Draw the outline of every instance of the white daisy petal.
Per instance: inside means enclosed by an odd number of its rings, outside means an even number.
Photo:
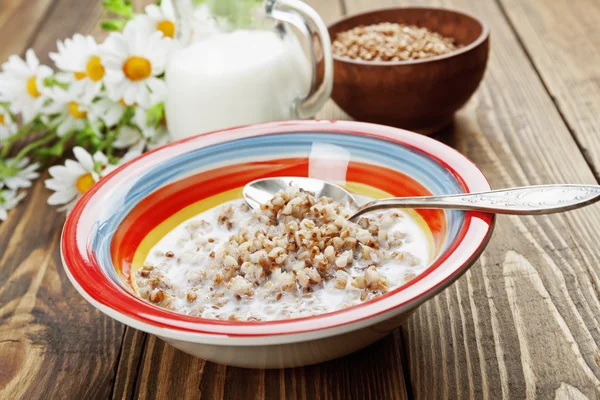
[[[72,131],[73,131],[72,121],[69,119],[64,119],[60,124],[57,129],[57,134],[59,137],[63,137]]]
[[[95,163],[99,163],[104,166],[108,165],[109,162],[108,157],[105,156],[102,152],[98,151],[92,156],[93,160]]]
[[[64,204],[71,201],[78,193],[75,188],[69,188],[61,191],[57,191],[50,196],[47,201],[49,205],[55,205]]]
[[[57,191],[59,191],[69,187],[69,186],[66,182],[56,179],[48,179],[44,181],[44,183],[45,187],[52,190]]]
[[[127,148],[140,141],[141,140],[141,136],[140,132],[136,129],[132,127],[128,126],[123,126],[120,130],[117,139],[113,142],[113,146],[118,149],[122,149]]]
[[[81,196],[77,196],[74,200],[66,204],[65,206],[58,208],[58,211],[63,212],[67,212],[68,214],[77,202]]]
[[[130,147],[126,154],[122,157],[119,163],[121,165],[126,163],[137,157],[143,153],[146,144],[145,141],[141,140],[138,143]]]
[[[124,32],[135,31],[144,32],[149,36],[156,28],[156,21],[147,15],[142,14],[137,16],[133,19],[128,22],[124,28]]]
[[[153,101],[157,103],[161,101],[155,101],[159,99],[166,99],[167,89],[166,85],[164,81],[154,77],[148,79],[147,82],[148,87],[151,89],[153,97]]]
[[[81,147],[78,146],[73,148],[73,152],[77,160],[81,165],[87,172],[92,172],[94,168],[94,162],[93,158],[86,150]]]
[[[161,9],[155,4],[150,4],[145,7],[144,10],[147,15],[152,18],[158,20],[162,19],[163,17]]]
[[[26,188],[31,186],[31,182],[28,180],[24,178],[17,176],[13,177],[9,177],[4,179],[4,183],[8,188],[12,190],[16,190],[20,188]]]
[[[18,193],[14,190],[2,189],[4,190],[0,190],[0,220],[5,221],[8,216],[8,211],[16,207],[19,202],[25,197],[26,193],[24,192]]]
[[[66,160],[65,163],[65,167],[67,168],[78,175],[80,175],[84,174],[90,171],[86,171],[86,170],[81,164],[76,161],[72,160]]]
[[[126,104],[130,105],[134,105],[136,103],[136,99],[137,89],[135,84],[131,83],[129,84],[128,84],[123,94],[123,100]]]
[[[160,7],[162,14],[164,18],[173,21],[175,21],[176,16],[172,0],[162,0],[161,3]]]
[[[25,61],[16,55],[11,55],[9,58],[7,63],[3,64],[3,68],[6,72],[15,77],[21,79],[28,79],[32,74],[33,70],[29,68]]]
[[[53,166],[48,169],[48,170],[51,176],[57,180],[60,181],[67,181],[73,179],[77,179],[75,178],[79,175],[77,173],[73,173],[70,169],[64,166]],[[80,172],[84,172],[83,170]]]
[[[30,69],[34,69],[38,67],[39,65],[39,61],[35,53],[32,49],[28,49],[26,52],[26,60],[27,64]]]
[[[136,103],[141,107],[146,108],[146,109],[150,107],[151,103],[150,93],[147,88],[142,88],[144,89],[138,89],[137,92]]]

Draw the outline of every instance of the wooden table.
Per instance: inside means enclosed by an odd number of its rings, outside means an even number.
[[[49,195],[40,179],[24,201],[0,227],[0,399],[185,398],[376,399],[399,398],[550,398],[567,399],[600,398],[600,206],[548,217],[499,217],[493,240],[478,263],[460,280],[420,308],[403,328],[356,354],[316,366],[286,370],[248,370],[221,366],[188,356],[150,335],[128,328],[96,311],[73,289],[62,269],[58,247],[63,218],[44,203]],[[593,0],[432,0],[427,3],[465,10],[484,18],[490,26],[492,49],[488,71],[478,93],[456,117],[454,126],[436,136],[476,161],[495,187],[549,183],[597,183],[600,176],[600,2]],[[101,34],[96,25],[102,11],[98,0],[0,0],[0,61],[31,46],[48,63],[47,53],[55,49],[55,41],[78,32]],[[340,16],[378,7],[424,3],[420,1],[368,0],[312,0],[313,4],[328,22]],[[332,102],[319,116],[325,118],[347,118]]]

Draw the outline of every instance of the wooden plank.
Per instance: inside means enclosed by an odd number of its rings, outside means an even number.
[[[576,1],[556,0],[550,3],[542,0],[525,1],[511,0],[501,0],[500,4],[508,16],[521,41],[566,121],[583,149],[587,159],[592,165],[596,178],[600,178],[600,126],[597,119],[600,114],[600,76],[597,69],[600,61],[600,2],[593,0],[580,0]]]
[[[23,54],[35,36],[43,19],[53,4],[53,0],[31,0],[26,2],[19,0],[3,0],[0,6],[0,36],[2,43],[0,50],[0,59],[3,63],[11,54]]]
[[[76,33],[86,34],[94,31],[98,32],[98,23],[103,10],[100,2],[88,1],[58,0],[54,0],[55,3],[44,21],[40,24],[39,31],[34,40],[32,46],[36,52],[41,62],[54,66],[48,55],[52,51],[56,51],[56,42],[71,37]]]
[[[142,357],[149,335],[141,331],[126,326],[121,346],[117,369],[112,390],[111,398],[116,399],[129,399],[133,397],[138,379],[138,374],[141,368]]]
[[[111,390],[115,364],[123,330],[121,325],[97,311],[78,294],[66,277],[62,268],[59,252],[59,239],[64,216],[49,210],[45,202],[48,195],[40,179],[23,203],[6,222],[0,225],[0,266],[0,359],[4,360],[0,373],[0,398],[12,399],[27,398],[106,398]]]
[[[421,308],[405,326],[409,356],[412,391],[417,398],[551,398],[578,393],[594,399],[600,395],[599,304],[600,256],[597,246],[600,222],[600,208],[596,206],[561,215],[541,217],[499,217],[494,237],[480,261],[458,282]],[[466,10],[484,18],[490,26],[492,39],[492,54],[484,82],[474,99],[457,115],[454,127],[437,136],[474,160],[484,171],[494,187],[557,182],[596,183],[594,177],[554,104],[495,1],[467,0],[444,0],[425,3]],[[347,0],[348,14],[372,8],[374,3],[366,0]],[[381,0],[381,7],[412,3],[407,1]],[[550,2],[538,2],[540,7],[550,7]],[[590,101],[598,103],[600,98],[594,95]],[[423,1],[412,1],[413,5],[424,5]]]
[[[144,399],[165,398],[190,399],[208,398],[213,399],[320,399],[405,399],[405,391],[401,364],[395,338],[389,336],[375,344],[352,355],[318,365],[282,370],[257,370],[227,367],[205,361],[185,354],[175,349],[153,336],[149,336],[148,344],[145,349],[142,367],[138,374],[138,384],[134,397]],[[125,398],[119,394],[114,397]]]

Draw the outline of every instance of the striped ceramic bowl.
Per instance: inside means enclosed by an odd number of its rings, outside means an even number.
[[[243,184],[262,177],[279,176],[308,176],[343,182],[351,191],[372,197],[407,196],[456,193],[489,190],[489,184],[479,169],[460,153],[430,138],[390,127],[348,121],[288,121],[249,126],[211,133],[176,142],[147,153],[114,171],[85,194],[68,216],[62,236],[62,258],[67,275],[80,294],[101,311],[124,324],[157,335],[175,347],[204,359],[235,366],[268,368],[296,366],[319,362],[350,353],[379,339],[397,327],[421,304],[449,285],[466,271],[482,252],[492,232],[494,219],[491,215],[473,212],[430,210],[419,210],[418,214],[432,241],[431,264],[425,272],[402,287],[361,305],[322,315],[298,319],[263,322],[245,322],[212,320],[183,315],[147,303],[135,295],[130,282],[132,273],[143,261],[149,249],[165,234],[186,219],[218,204],[241,196]]]

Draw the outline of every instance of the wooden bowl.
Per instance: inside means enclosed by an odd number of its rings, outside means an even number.
[[[451,122],[455,112],[468,101],[477,88],[484,74],[489,52],[489,30],[486,24],[472,16],[447,8],[387,8],[346,17],[332,24],[328,29],[333,42],[339,33],[358,26],[389,22],[425,27],[444,36],[452,37],[463,47],[451,53],[425,59],[389,62],[357,60],[334,55],[334,84],[332,98],[344,111],[357,120],[394,126],[427,134],[435,132]]]

